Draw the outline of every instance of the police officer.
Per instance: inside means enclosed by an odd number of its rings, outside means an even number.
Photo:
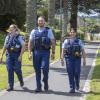
[[[44,90],[47,91],[48,89],[48,80],[49,66],[50,50],[52,44],[51,58],[54,59],[55,55],[54,57],[55,53],[55,39],[53,33],[51,29],[47,27],[45,27],[45,21],[44,17],[40,16],[38,19],[38,27],[33,29],[30,35],[28,49],[29,47],[29,59],[31,59],[33,54],[33,64],[35,70],[36,76],[36,81],[37,87],[35,91],[36,92],[40,92],[42,91],[41,87],[42,89],[41,82],[41,69],[42,67],[43,74]]]
[[[76,37],[76,33],[74,29],[75,28],[72,28],[69,35],[71,36],[67,39],[66,38],[63,44],[62,49],[61,62],[63,66],[64,64],[64,59],[65,57],[66,66],[68,74],[70,87],[70,91],[68,92],[72,93],[75,93],[75,89],[78,90],[79,90],[80,75],[81,69],[81,56],[83,56],[83,65],[86,65],[86,56],[84,48],[84,46],[81,40]]]
[[[3,50],[1,55],[0,62],[3,60],[3,56],[6,50],[6,65],[8,73],[8,80],[9,86],[7,90],[8,91],[12,91],[14,86],[14,70],[15,72],[16,73],[18,78],[20,82],[20,84],[21,88],[24,84],[22,74],[21,67],[22,55],[24,51],[25,47],[25,45],[24,41],[20,35],[19,32],[20,32],[18,28],[15,24],[11,24],[13,25],[10,25],[9,30],[9,32],[5,40],[4,47],[3,45]]]

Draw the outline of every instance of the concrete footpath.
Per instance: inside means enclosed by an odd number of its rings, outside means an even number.
[[[14,91],[10,92],[1,91],[0,94],[0,100],[74,100],[72,99],[77,100],[83,99],[83,98],[86,93],[84,85],[85,87],[86,85],[86,81],[88,77],[89,79],[89,73],[91,70],[93,66],[93,62],[95,61],[96,53],[97,50],[99,46],[99,43],[86,43],[85,48],[86,46],[87,60],[87,64],[86,66],[82,66],[81,76],[80,91],[78,91],[74,94],[67,93],[69,92],[69,84],[68,77],[66,72],[66,68],[65,66],[61,66],[60,61],[55,62],[55,63],[50,66],[49,79],[49,91],[47,92],[36,93],[34,92],[35,86],[36,82],[35,84],[35,79],[34,75],[33,75],[25,81],[25,85],[23,89],[19,86],[16,86],[14,89]],[[91,77],[91,72],[90,75]],[[84,88],[84,92],[83,90]]]

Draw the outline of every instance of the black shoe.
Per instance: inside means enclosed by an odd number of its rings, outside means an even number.
[[[7,91],[9,91],[9,92],[14,90],[12,89],[14,88],[8,88]]]
[[[47,91],[48,91],[49,85],[48,87],[48,82],[44,82],[44,90]]]
[[[42,92],[42,90],[37,88],[38,89],[35,89],[36,94],[37,93]]]
[[[69,93],[75,93],[75,89],[70,89]]]
[[[24,86],[24,82],[20,82],[20,86],[23,87]]]
[[[44,88],[45,91],[48,91],[48,88]]]
[[[76,87],[76,90],[79,90],[79,87]]]

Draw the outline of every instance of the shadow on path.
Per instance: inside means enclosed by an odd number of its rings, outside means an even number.
[[[36,93],[35,90],[28,89],[27,87],[23,87],[23,90],[15,90],[13,91],[20,92],[27,92],[37,94],[52,94],[66,96],[72,96],[72,97],[76,96],[81,97],[83,92],[81,91],[75,93],[71,93],[59,91],[49,90],[47,92],[43,91],[39,93]]]

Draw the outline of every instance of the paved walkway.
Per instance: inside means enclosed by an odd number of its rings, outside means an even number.
[[[7,92],[0,96],[0,100],[74,100],[72,99],[76,100],[80,100],[81,97],[84,96],[85,92],[83,90],[85,83],[91,68],[96,55],[96,51],[98,47],[99,44],[97,43],[86,43],[87,62],[87,66],[82,66],[81,79],[80,91],[79,91],[74,94],[72,94],[68,93],[69,89],[68,77],[66,72],[66,68],[65,66],[61,66],[60,61],[57,62],[50,66],[49,81],[49,90],[46,94],[44,91],[41,93],[36,94],[34,91],[35,87],[35,78],[34,76],[30,77],[26,82],[25,80],[25,85],[23,89],[20,88],[22,87],[16,86],[14,91],[10,92]]]

